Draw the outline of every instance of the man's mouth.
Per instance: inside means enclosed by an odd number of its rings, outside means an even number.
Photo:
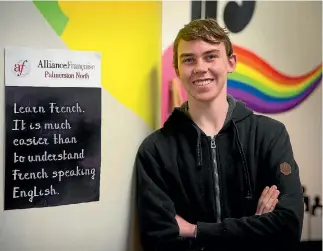
[[[193,81],[193,84],[198,86],[202,86],[210,84],[213,80],[214,79],[200,79],[202,80],[197,80]]]

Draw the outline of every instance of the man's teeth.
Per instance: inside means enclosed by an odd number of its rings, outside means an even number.
[[[202,86],[203,85],[207,85],[211,83],[213,81],[211,80],[204,80],[202,81],[194,81],[194,83],[193,81],[194,85]]]

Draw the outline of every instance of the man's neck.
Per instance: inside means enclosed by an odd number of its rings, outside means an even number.
[[[208,103],[201,102],[197,101],[190,97],[188,99],[189,113],[191,118],[200,129],[206,134],[210,136],[216,135],[222,128],[226,118],[229,105],[227,99],[226,95],[221,95],[212,101]]]

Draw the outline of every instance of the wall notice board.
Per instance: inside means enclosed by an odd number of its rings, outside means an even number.
[[[5,51],[5,197],[4,205],[5,210],[55,206],[98,201],[100,194],[101,146],[101,57],[100,53],[92,52],[50,49],[44,50],[16,47],[7,47]]]

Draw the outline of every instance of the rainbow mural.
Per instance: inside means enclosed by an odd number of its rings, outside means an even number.
[[[228,93],[236,98],[245,102],[248,107],[259,113],[271,114],[284,112],[293,109],[305,100],[315,89],[321,83],[322,75],[322,64],[318,65],[315,69],[301,76],[288,76],[280,72],[266,62],[266,61],[247,49],[234,45],[234,50],[237,55],[238,62],[235,72],[228,75]],[[169,85],[171,80],[177,77],[172,66],[173,49],[171,44],[163,53],[162,70],[162,123],[166,120],[169,114]],[[185,100],[187,98],[184,89],[182,88],[182,95]]]
[[[250,51],[235,45],[233,50],[236,52],[238,60],[237,68],[233,74],[229,75],[228,88],[228,92],[236,98],[244,101],[251,108],[258,112],[265,113],[280,113],[291,109],[295,107],[305,100],[314,90],[319,84],[322,78],[322,65],[319,65],[310,72],[303,75],[294,77],[285,75],[274,68],[258,56]]]

